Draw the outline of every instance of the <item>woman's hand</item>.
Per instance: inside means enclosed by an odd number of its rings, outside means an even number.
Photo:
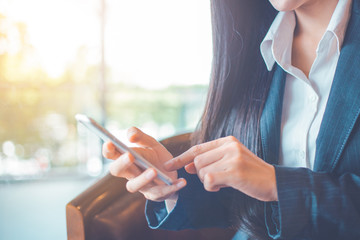
[[[275,173],[274,167],[259,158],[238,141],[235,137],[230,136],[194,146],[179,156],[168,161],[164,165],[166,170],[171,171],[178,169],[185,166],[185,170],[189,173],[198,175],[204,186],[207,191],[218,191],[223,187],[231,187],[240,191],[252,197],[262,201],[277,201],[277,191]]]
[[[139,147],[133,149],[142,156],[161,170],[168,174],[174,181],[174,184],[169,186],[157,178],[157,173],[155,169],[151,168],[148,169],[143,172],[141,169],[134,164],[135,159],[130,153],[120,154],[111,142],[108,142],[103,145],[103,154],[105,158],[116,160],[110,165],[110,173],[115,176],[125,178],[129,180],[126,185],[127,190],[132,193],[139,191],[148,199],[154,201],[162,201],[168,198],[186,185],[185,179],[177,179],[177,171],[166,171],[163,167],[163,163],[173,158],[173,156],[167,151],[165,147],[158,142],[153,138],[134,127],[133,127],[128,130],[128,137],[130,142],[136,143]]]

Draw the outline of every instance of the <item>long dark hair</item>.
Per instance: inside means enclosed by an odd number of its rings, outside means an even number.
[[[259,124],[260,118],[272,79],[272,73],[267,70],[260,52],[260,44],[271,24],[276,14],[275,10],[270,4],[268,0],[211,0],[213,39],[213,57],[211,78],[205,110],[193,138],[193,144],[204,142],[231,135],[235,137],[254,153],[261,157],[262,156]],[[236,203],[233,211],[236,218],[236,224],[260,239],[265,233],[265,229],[262,204],[239,192],[234,198]]]

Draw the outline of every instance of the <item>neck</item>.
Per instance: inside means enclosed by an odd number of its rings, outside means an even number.
[[[334,11],[339,0],[313,0],[306,3],[301,6],[295,10],[296,20],[296,24],[295,35],[305,35],[312,38],[320,39],[326,30],[331,18]]]

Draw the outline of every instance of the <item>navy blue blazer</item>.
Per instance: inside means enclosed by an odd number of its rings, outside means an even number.
[[[278,195],[278,202],[264,203],[265,219],[269,235],[275,239],[360,239],[360,92],[360,0],[353,0],[352,12],[336,70],[328,101],[316,142],[316,151],[314,169],[282,167],[278,165],[281,116],[286,73],[279,66],[275,70],[268,98],[265,105],[260,122],[260,126],[264,160],[275,165]],[[218,227],[226,227],[230,225],[229,218],[229,207],[224,202],[226,191],[222,190],[217,193],[206,192],[195,175],[188,175],[182,169],[178,175],[187,178],[189,185],[179,192],[179,198],[173,211],[167,215],[164,203],[147,202],[146,209],[146,216],[150,227],[177,230],[187,228]]]

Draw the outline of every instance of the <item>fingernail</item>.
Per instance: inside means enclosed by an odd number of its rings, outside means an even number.
[[[112,144],[108,143],[107,144],[106,150],[110,152],[110,151],[114,151],[114,145],[111,143]]]
[[[180,179],[180,180],[181,181],[176,184],[178,188],[181,188],[185,186],[186,185],[186,181],[184,179]]]
[[[145,175],[146,178],[148,179],[152,179],[155,175],[155,171],[151,169],[150,170],[149,169]]]

